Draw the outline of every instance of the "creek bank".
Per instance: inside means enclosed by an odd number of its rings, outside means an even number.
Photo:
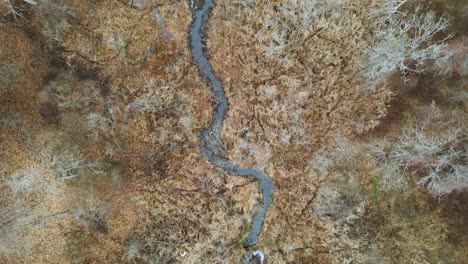
[[[260,186],[263,196],[263,203],[260,209],[254,216],[251,225],[251,229],[243,244],[245,248],[255,246],[258,242],[258,237],[261,231],[264,219],[267,211],[272,202],[272,196],[274,189],[274,182],[266,175],[264,171],[256,168],[240,167],[233,164],[227,159],[223,155],[222,141],[220,136],[222,129],[224,118],[229,108],[229,103],[221,82],[216,76],[208,60],[204,54],[203,45],[204,39],[203,30],[209,18],[209,13],[213,4],[213,0],[205,0],[199,9],[193,7],[192,12],[193,16],[193,20],[190,31],[190,48],[193,59],[196,63],[202,76],[208,80],[211,85],[211,90],[215,103],[211,125],[203,131],[201,137],[201,153],[203,158],[226,171],[241,176],[253,176],[260,182]]]

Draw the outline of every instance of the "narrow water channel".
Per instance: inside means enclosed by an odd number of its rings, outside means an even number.
[[[213,0],[204,0],[200,8],[192,5],[193,20],[190,32],[191,50],[193,59],[196,63],[202,76],[208,80],[211,86],[211,90],[215,103],[211,125],[202,132],[201,139],[201,147],[202,157],[210,162],[226,171],[239,176],[250,176],[254,177],[260,182],[260,186],[263,196],[263,203],[260,209],[255,214],[251,223],[249,234],[244,241],[244,247],[247,248],[256,245],[260,234],[266,213],[272,201],[272,194],[274,190],[274,185],[272,180],[260,169],[245,167],[240,167],[233,164],[222,155],[222,142],[220,136],[223,124],[224,118],[229,107],[229,103],[221,82],[215,75],[209,62],[204,55],[203,40],[203,29],[206,28],[210,13],[210,10],[213,4]]]

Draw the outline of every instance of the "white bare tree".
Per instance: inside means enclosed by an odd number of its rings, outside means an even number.
[[[410,72],[421,73],[427,69],[427,63],[431,61],[444,60],[452,54],[445,48],[446,40],[451,37],[450,35],[440,40],[435,40],[435,36],[439,33],[444,32],[447,28],[447,20],[443,18],[436,18],[433,12],[423,14],[420,8],[416,7],[414,14],[407,14],[398,10],[406,1],[387,0],[383,2],[383,7],[372,13],[373,18],[377,16],[376,21],[377,28],[374,31],[375,42],[368,49],[366,53],[367,63],[364,69],[364,74],[368,82],[368,86],[369,90],[374,90],[379,84],[383,82],[388,75],[396,70],[400,70],[403,75]]]
[[[461,128],[447,131],[443,133],[430,133],[423,128],[414,128],[399,137],[399,141],[394,143],[384,142],[380,144],[375,144],[370,148],[371,152],[382,164],[383,171],[386,175],[387,185],[393,185],[396,183],[405,183],[404,172],[416,173],[421,176],[417,182],[418,187],[426,188],[432,193],[439,195],[450,192],[455,189],[468,186],[467,150],[464,146],[466,139],[466,135]]]

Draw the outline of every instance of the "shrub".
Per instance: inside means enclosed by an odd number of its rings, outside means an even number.
[[[438,73],[451,76],[451,75],[456,74],[461,75],[459,76],[464,76],[468,75],[468,45],[464,44],[464,41],[454,40],[447,44],[445,48],[448,52],[448,56],[436,61],[434,68]]]
[[[19,20],[17,19],[23,16],[21,14],[24,9],[25,8],[20,5],[22,4],[16,3],[20,1],[10,0],[0,0],[0,7],[7,12],[3,15],[11,15],[15,20]],[[37,5],[37,2],[33,0],[24,0],[21,2],[29,3],[27,4],[33,5]]]
[[[400,14],[404,14],[404,13],[400,11],[400,8],[407,3],[408,0],[385,0],[382,2],[380,1],[376,2],[376,6],[374,7],[373,11],[370,12],[370,17],[378,18],[377,22],[383,22],[390,19],[394,16]]]
[[[93,175],[99,175],[103,173],[99,169],[99,164],[97,161],[89,162],[86,161],[77,148],[74,148],[68,152],[60,155],[53,155],[49,165],[50,169],[51,168],[61,181],[73,179],[83,175],[84,170],[90,171]]]
[[[21,8],[20,7],[15,5],[11,0],[1,0],[0,3],[1,8],[2,6],[2,10],[5,10],[3,15],[7,16],[11,16],[16,20],[20,17],[22,16],[20,12]]]
[[[375,143],[367,145],[368,150],[371,154],[376,160],[378,164],[377,170],[382,174],[382,179],[378,182],[380,187],[379,188],[380,191],[388,192],[392,190],[396,190],[402,188],[406,183],[406,178],[404,174],[401,170],[399,166],[395,166],[389,159],[389,153],[391,144],[386,140]]]
[[[455,96],[451,97],[451,101],[459,103],[468,102],[468,91],[462,88],[459,88]]]
[[[100,164],[96,161],[88,162],[83,156],[76,147],[60,155],[51,154],[49,151],[43,151],[38,155],[40,159],[39,162],[31,164],[25,168],[14,173],[6,178],[6,185],[14,192],[24,192],[34,190],[42,184],[51,182],[51,178],[46,177],[49,175],[60,181],[64,181],[76,178],[84,175],[85,171],[89,171],[92,175],[99,175],[103,173],[100,169]]]
[[[4,74],[3,72],[1,75],[0,73],[0,84],[4,84],[5,85],[11,83],[11,80],[7,78]]]
[[[113,130],[113,123],[112,119],[93,112],[93,113],[88,114],[86,118],[86,122],[89,130],[93,133],[96,139],[100,132],[101,133],[107,134]]]
[[[159,110],[161,106],[161,100],[158,95],[154,94],[155,93],[151,91],[137,98],[127,106],[126,110],[129,111],[143,112]]]
[[[58,124],[60,120],[60,111],[58,106],[57,103],[53,102],[46,102],[42,105],[41,110],[41,114],[45,121],[52,124]]]
[[[6,182],[8,187],[15,193],[27,191],[33,189],[38,182],[40,177],[45,173],[45,168],[42,166],[31,166],[27,168],[19,171],[8,177]]]

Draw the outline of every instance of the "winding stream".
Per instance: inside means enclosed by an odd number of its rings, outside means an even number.
[[[213,0],[204,0],[201,8],[192,7],[193,20],[190,32],[191,50],[194,61],[196,62],[203,77],[209,80],[213,97],[216,103],[213,114],[211,125],[202,132],[201,139],[201,152],[203,158],[228,172],[241,176],[252,176],[260,181],[260,187],[263,194],[263,204],[258,212],[255,213],[251,225],[251,229],[244,241],[244,247],[247,248],[258,244],[258,237],[261,231],[264,218],[269,207],[272,201],[272,194],[274,190],[274,183],[261,169],[240,167],[233,164],[222,155],[222,142],[220,136],[225,115],[229,107],[228,101],[220,81],[215,75],[209,62],[203,52],[203,40],[202,31],[208,20],[209,16],[209,12],[213,4]]]

